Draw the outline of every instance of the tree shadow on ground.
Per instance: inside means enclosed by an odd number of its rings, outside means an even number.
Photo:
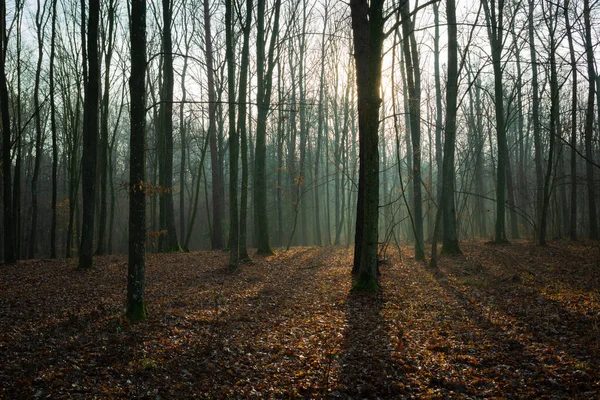
[[[341,366],[339,378],[339,386],[332,392],[331,397],[360,398],[400,398],[407,394],[404,382],[405,373],[413,369],[400,356],[402,338],[394,338],[389,319],[385,318],[383,311],[388,302],[384,287],[379,293],[349,292],[346,307],[346,314],[347,322],[343,345],[339,359]]]

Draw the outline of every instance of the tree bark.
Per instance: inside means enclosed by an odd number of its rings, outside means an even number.
[[[89,12],[87,42],[88,59],[83,61],[88,63],[88,78],[86,83],[84,113],[83,135],[82,170],[82,186],[83,206],[81,242],[79,256],[79,268],[84,269],[93,268],[93,250],[96,183],[96,172],[98,129],[99,70],[98,53],[98,32],[100,0],[89,0]]]
[[[220,172],[221,166],[217,142],[217,132],[216,121],[217,111],[215,81],[214,62],[209,4],[209,0],[203,0],[205,37],[205,52],[207,67],[207,84],[209,104],[209,124],[208,131],[210,138],[211,171],[212,175],[212,215],[213,213],[211,241],[212,249],[221,249],[224,247],[222,227],[224,216],[224,200],[221,194],[221,187],[222,185]]]
[[[354,288],[373,291],[378,289],[377,281],[378,269],[377,263],[378,241],[379,164],[378,134],[379,130],[379,110],[381,103],[380,93],[382,58],[384,35],[383,0],[350,0],[358,101],[359,143],[359,157],[360,161],[355,240],[355,249],[353,273],[358,279]]]
[[[584,0],[584,13],[585,43],[587,64],[588,76],[588,98],[586,114],[585,133],[585,152],[587,161],[586,164],[586,175],[588,186],[589,238],[595,240],[599,238],[598,231],[597,214],[594,181],[594,168],[590,161],[593,160],[593,150],[592,137],[593,137],[595,89],[596,77],[594,66],[593,44],[591,37],[590,7],[589,0]]]
[[[145,319],[147,312],[147,307],[145,301],[145,258],[146,218],[145,199],[146,195],[145,162],[145,108],[146,44],[146,0],[132,0],[130,36],[131,44],[131,74],[129,82],[131,99],[130,108],[130,124],[131,133],[130,138],[129,223],[129,249],[127,287],[127,315],[130,319],[137,320]]]
[[[3,198],[4,238],[4,264],[16,264],[16,258],[13,233],[14,231],[12,205],[12,196],[11,189],[12,185],[11,178],[11,133],[9,109],[9,99],[6,76],[5,65],[6,43],[5,36],[7,32],[6,23],[6,5],[4,0],[0,0],[0,7],[0,105],[0,109],[2,116],[2,129],[3,133],[2,150]]]
[[[459,245],[456,221],[455,196],[455,171],[454,166],[456,134],[456,122],[458,87],[458,64],[457,57],[458,49],[455,0],[447,0],[448,44],[448,74],[446,104],[446,122],[444,134],[444,164],[442,170],[443,176],[442,193],[441,197],[443,213],[443,236],[442,253],[449,254],[460,254],[461,252]]]

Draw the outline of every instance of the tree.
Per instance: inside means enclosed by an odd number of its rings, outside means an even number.
[[[145,110],[146,44],[146,0],[132,0],[130,33],[131,47],[131,74],[129,82],[131,99],[130,112],[130,156],[129,203],[129,249],[127,287],[127,317],[134,320],[141,320],[146,317],[147,311],[144,294],[145,284],[145,245],[146,233],[145,190],[146,186],[145,173]]]
[[[441,199],[443,211],[443,238],[442,253],[451,254],[460,254],[461,252],[458,241],[458,237],[456,224],[455,195],[455,168],[454,163],[456,136],[456,122],[457,106],[458,84],[458,63],[457,58],[458,50],[455,0],[446,0],[447,10],[448,34],[448,72],[446,110],[446,117],[443,165],[442,171],[443,175],[442,192]]]
[[[406,79],[408,91],[408,107],[410,122],[410,128],[412,148],[413,186],[413,218],[415,241],[415,259],[420,260],[425,259],[423,232],[422,201],[421,156],[421,115],[420,111],[421,91],[421,74],[417,44],[414,32],[414,25],[409,10],[409,2],[405,1],[400,7],[400,13],[402,20],[401,26],[404,40],[402,42],[404,55],[404,59],[406,64]]]
[[[248,180],[248,152],[247,125],[247,104],[248,95],[247,91],[249,62],[249,46],[253,5],[253,0],[246,0],[246,15],[244,24],[242,29],[243,33],[243,39],[240,70],[238,101],[238,114],[237,127],[239,131],[239,136],[241,144],[241,151],[242,173],[241,182],[239,236],[239,257],[241,261],[251,261],[247,249],[247,224]]]
[[[572,26],[570,23],[569,12],[571,3],[570,0],[565,0],[564,11],[566,30],[569,47],[570,58],[572,79],[571,121],[571,134],[570,145],[571,149],[570,156],[570,167],[571,183],[570,204],[569,233],[571,240],[577,240],[577,226],[576,222],[577,214],[577,154],[576,148],[577,144],[577,132],[578,128],[577,124],[578,102],[577,90],[578,86],[578,74],[577,63],[572,34]]]
[[[37,35],[38,52],[37,65],[35,74],[34,97],[35,119],[35,159],[31,183],[31,221],[29,237],[28,257],[33,258],[35,254],[38,226],[38,214],[39,178],[43,152],[43,145],[44,137],[42,129],[42,109],[39,96],[42,70],[43,52],[45,37],[44,29],[45,25],[45,2],[42,6],[39,0],[38,0],[35,18],[36,31]]]
[[[85,96],[83,130],[83,147],[81,167],[82,171],[82,185],[83,207],[81,239],[79,258],[79,269],[86,269],[93,268],[93,250],[94,222],[96,187],[96,168],[98,133],[99,72],[98,47],[98,31],[100,4],[100,0],[89,0],[89,10],[87,34],[87,57],[83,61],[87,65],[88,73],[85,85]]]
[[[350,4],[351,12],[358,101],[359,143],[359,157],[360,161],[356,223],[353,273],[358,279],[355,287],[358,289],[377,290],[378,214],[379,188],[379,155],[378,142],[381,75],[385,20],[383,14],[384,0],[351,0]]]
[[[9,108],[9,100],[5,66],[7,36],[6,17],[6,5],[4,0],[0,0],[0,111],[2,115],[2,130],[3,134],[2,147],[3,200],[4,238],[4,264],[12,264],[16,263],[16,258],[13,233],[14,231],[12,207],[11,178],[11,132]]]
[[[51,226],[50,253],[50,258],[56,258],[57,254],[56,249],[56,236],[57,214],[58,156],[58,137],[56,119],[56,105],[54,101],[51,101],[51,123],[52,145],[52,198],[51,202],[52,216]],[[52,15],[51,42],[49,74],[50,96],[53,99],[55,95],[55,54],[56,32],[57,6],[57,0],[52,0]]]
[[[270,40],[267,54],[266,47],[267,38],[265,28],[266,0],[257,0],[257,35],[256,54],[257,82],[257,106],[258,110],[256,132],[254,183],[254,216],[256,227],[257,253],[262,254],[273,254],[269,241],[267,209],[266,144],[267,118],[269,111],[272,89],[272,80],[275,63],[275,48],[279,31],[279,19],[281,4],[281,0],[275,0],[272,21],[273,25],[270,35]]]
[[[234,27],[232,19],[232,0],[225,0],[225,18],[226,40],[226,53],[228,76],[228,107],[229,133],[230,180],[229,184],[230,198],[230,240],[229,238],[230,254],[229,265],[233,268],[237,268],[239,263],[239,229],[237,193],[238,175],[239,140],[238,133],[235,126],[235,75],[233,34]]]
[[[100,165],[100,190],[99,195],[100,201],[99,226],[96,253],[100,255],[104,254],[106,250],[106,231],[108,216],[108,177],[109,169],[108,164],[109,142],[109,113],[110,97],[111,73],[111,62],[114,49],[114,44],[116,9],[115,0],[110,0],[107,5],[107,19],[108,27],[102,26],[102,37],[105,63],[104,80],[104,93],[102,97],[100,137],[100,155],[99,159]]]
[[[494,93],[497,143],[498,149],[496,179],[496,214],[495,237],[496,243],[503,243],[507,242],[505,230],[505,213],[506,207],[505,203],[506,195],[506,166],[508,155],[508,149],[506,136],[504,102],[504,92],[502,74],[502,56],[505,28],[504,23],[505,11],[505,0],[481,0],[483,5],[486,17],[488,34],[490,42],[494,75]]]
[[[216,120],[217,110],[215,82],[214,59],[211,31],[211,26],[209,4],[208,0],[203,0],[204,12],[205,44],[205,54],[207,67],[207,81],[209,108],[209,124],[208,131],[210,139],[211,170],[212,174],[212,206],[213,214],[211,236],[212,249],[222,249],[224,246],[222,229],[224,214],[224,200],[221,194],[222,190],[221,173],[221,165],[217,143],[217,133]]]
[[[599,239],[598,229],[596,203],[594,183],[594,171],[592,163],[593,157],[592,141],[594,120],[594,113],[595,89],[596,75],[594,65],[593,45],[591,37],[591,27],[590,16],[591,12],[589,0],[584,0],[584,25],[585,45],[588,75],[588,98],[586,114],[585,131],[585,153],[587,161],[586,164],[586,176],[588,184],[588,199],[589,225],[589,237],[592,239]]]
[[[161,194],[159,202],[160,214],[160,221],[159,230],[166,233],[159,236],[159,249],[164,252],[179,251],[180,247],[178,243],[175,222],[173,198],[173,95],[174,81],[171,27],[173,0],[162,0],[163,18],[162,44],[163,58],[163,79],[161,91],[161,102],[159,114],[160,122],[160,141],[161,145],[159,151],[160,156],[159,183],[161,190]]]

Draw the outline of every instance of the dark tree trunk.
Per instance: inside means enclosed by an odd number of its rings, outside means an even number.
[[[108,125],[109,121],[109,107],[110,103],[109,99],[110,89],[110,67],[113,51],[113,44],[114,26],[116,7],[114,0],[111,0],[108,5],[107,15],[108,23],[108,32],[103,32],[103,37],[105,56],[104,93],[102,99],[102,107],[100,137],[100,155],[99,159],[100,163],[100,206],[98,234],[96,254],[101,255],[106,253],[106,232],[108,208],[108,173],[109,129]]]
[[[447,0],[448,44],[448,74],[446,104],[446,123],[444,135],[443,178],[441,199],[443,212],[443,238],[442,253],[451,254],[461,254],[458,239],[454,194],[455,190],[455,173],[454,162],[456,135],[456,122],[458,87],[458,65],[457,56],[458,50],[456,16],[455,0]]]
[[[564,12],[567,36],[569,47],[572,78],[571,120],[570,153],[570,181],[571,185],[570,198],[569,233],[571,240],[577,240],[577,226],[576,222],[577,218],[577,152],[576,148],[577,144],[577,116],[578,98],[577,94],[578,86],[578,77],[577,62],[572,35],[572,28],[569,17],[569,10],[570,0],[566,0]]]
[[[487,21],[487,25],[491,49],[494,74],[494,93],[496,125],[497,143],[498,149],[496,179],[496,214],[495,237],[496,243],[503,243],[507,242],[505,230],[506,192],[506,166],[508,155],[508,150],[505,125],[505,121],[502,72],[502,57],[504,28],[503,23],[504,0],[498,0],[498,9],[496,9],[496,0],[482,0]]]
[[[257,77],[258,81],[257,92],[257,100],[258,110],[256,132],[255,166],[254,175],[254,214],[256,229],[257,252],[261,254],[273,254],[269,241],[267,210],[266,142],[267,119],[271,97],[273,72],[275,64],[275,49],[279,28],[279,19],[281,4],[281,0],[276,0],[274,6],[273,25],[269,44],[268,57],[266,51],[265,22],[265,0],[258,0],[257,7]]]
[[[248,154],[247,123],[247,109],[248,93],[247,89],[248,81],[249,55],[249,47],[251,24],[253,4],[253,0],[246,0],[246,17],[243,29],[243,40],[240,71],[238,100],[239,99],[238,119],[237,126],[239,130],[239,136],[241,143],[241,157],[242,169],[240,203],[239,242],[239,257],[242,262],[250,261],[247,248],[247,215],[248,203]]]
[[[50,101],[51,113],[52,156],[52,192],[51,207],[52,213],[50,241],[50,258],[57,258],[56,245],[57,206],[57,195],[58,155],[58,137],[56,122],[56,105],[54,101]],[[55,71],[54,67],[55,57],[55,50],[56,28],[57,0],[52,0],[52,19],[51,42],[49,76],[49,84],[50,96],[53,100],[55,96]]]
[[[229,190],[230,204],[230,226],[229,245],[230,249],[229,266],[232,268],[237,268],[239,264],[239,231],[238,198],[237,194],[238,174],[239,140],[235,125],[235,68],[233,34],[234,36],[234,26],[232,18],[232,0],[225,0],[225,18],[226,40],[226,57],[228,76],[228,111],[229,133],[229,148],[230,170]]]
[[[181,250],[178,243],[175,222],[173,195],[173,95],[174,79],[171,28],[172,14],[172,0],[162,0],[163,20],[162,44],[163,50],[163,83],[161,93],[160,119],[161,125],[162,145],[160,151],[161,155],[160,172],[160,182],[162,191],[160,201],[160,230],[167,233],[159,235],[159,251],[168,252]]]
[[[39,229],[37,220],[38,214],[38,200],[39,178],[43,152],[43,146],[44,138],[42,130],[42,112],[39,97],[42,63],[43,59],[44,27],[44,10],[41,8],[46,6],[42,5],[38,2],[35,20],[37,35],[38,52],[37,65],[35,76],[34,93],[35,129],[36,134],[35,145],[35,159],[31,184],[31,221],[28,248],[28,258],[34,258],[37,242],[37,232]]]
[[[535,47],[535,39],[534,8],[535,10],[534,0],[529,0],[528,29],[531,59],[532,77],[532,120],[535,151],[534,155],[536,176],[536,203],[535,208],[536,218],[536,222],[538,229],[541,222],[541,211],[543,200],[543,176],[541,138],[541,127],[539,119],[539,89],[537,67],[537,51]]]
[[[11,178],[11,131],[9,109],[9,98],[6,78],[5,63],[6,45],[5,36],[7,31],[6,22],[6,5],[4,0],[0,0],[0,5],[0,98],[0,110],[2,117],[2,132],[3,136],[2,149],[3,198],[4,238],[4,264],[16,264],[16,258],[13,234],[14,230],[12,206],[12,196],[11,189],[12,185]]]
[[[145,286],[145,241],[146,237],[145,182],[145,103],[146,49],[146,0],[132,0],[130,36],[131,40],[131,74],[129,82],[131,99],[130,123],[131,128],[130,143],[129,220],[129,251],[127,285],[127,316],[134,320],[141,320],[145,318],[147,313],[144,290]]]
[[[356,289],[377,290],[378,218],[379,184],[379,152],[378,145],[380,94],[382,55],[384,36],[383,0],[350,0],[358,100],[359,144],[359,156],[360,162],[355,241],[355,248],[353,274],[358,277]]]
[[[425,259],[423,232],[422,199],[421,160],[421,121],[420,104],[421,96],[420,69],[417,45],[414,33],[414,28],[409,11],[409,2],[405,2],[400,9],[402,20],[403,44],[404,58],[406,65],[406,70],[407,86],[409,95],[408,100],[412,148],[413,174],[413,210],[412,210],[415,240],[415,259],[420,260]]]
[[[81,242],[79,256],[79,269],[93,268],[93,254],[94,222],[96,187],[96,172],[98,129],[99,70],[98,53],[98,32],[100,0],[89,0],[89,13],[87,43],[88,59],[83,61],[88,63],[88,69],[89,75],[86,83],[84,111],[82,167],[82,185],[83,207]]]
[[[594,167],[590,161],[593,160],[593,152],[592,143],[594,119],[595,84],[596,80],[594,65],[593,45],[591,37],[590,7],[589,0],[584,0],[584,16],[585,38],[585,44],[587,60],[588,78],[588,97],[585,128],[585,152],[588,162],[586,162],[586,175],[588,186],[589,230],[589,235],[590,239],[598,239],[598,231],[597,214],[594,181]]]
[[[216,120],[217,112],[214,65],[209,2],[208,0],[203,1],[205,32],[205,53],[207,65],[207,79],[209,106],[209,126],[208,131],[210,139],[211,170],[212,176],[212,213],[213,217],[212,222],[211,239],[212,249],[221,249],[224,247],[222,227],[224,216],[224,200],[221,194],[221,166],[217,142],[217,133]]]
[[[555,144],[559,127],[559,92],[556,59],[556,52],[557,46],[555,37],[558,17],[555,12],[550,15],[545,15],[546,23],[549,32],[550,40],[549,57],[550,55],[550,86],[551,106],[549,126],[549,132],[550,130],[548,161],[544,182],[543,193],[543,200],[538,241],[539,245],[543,246],[546,245],[546,233],[551,191],[551,178],[553,170],[553,164]]]

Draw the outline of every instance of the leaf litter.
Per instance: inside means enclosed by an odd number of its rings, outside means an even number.
[[[0,268],[0,398],[211,398],[400,398],[438,399],[523,398],[600,398],[600,248],[596,243],[557,241],[543,248],[521,240],[506,246],[492,246],[480,241],[463,242],[464,256],[441,256],[438,270],[432,271],[413,259],[409,248],[388,252],[388,261],[382,264],[379,294],[351,293],[352,250],[344,247],[299,247],[270,256],[255,256],[253,261],[232,272],[227,266],[228,254],[220,251],[147,255],[146,296],[150,311],[147,321],[132,324],[124,318],[127,262],[125,256],[97,256],[95,270],[78,272],[75,260],[31,260]]]

